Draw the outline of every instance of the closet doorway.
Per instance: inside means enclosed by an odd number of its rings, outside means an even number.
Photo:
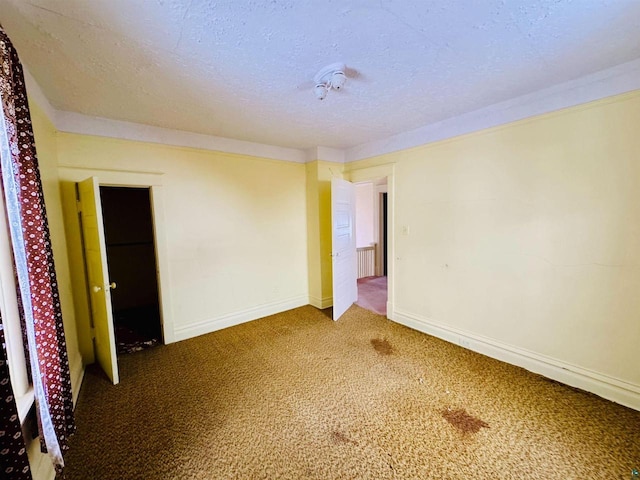
[[[162,343],[162,329],[160,313],[154,231],[149,188],[117,187],[100,186],[100,190],[109,274],[116,287],[111,293],[111,297],[117,354],[130,353]]]

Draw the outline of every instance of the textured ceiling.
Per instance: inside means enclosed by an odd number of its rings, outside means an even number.
[[[394,135],[640,58],[640,0],[529,1],[509,0],[462,0],[436,1],[414,0],[261,0],[0,0],[0,19],[27,67],[54,108],[88,115],[293,148],[331,147],[344,149]],[[349,79],[344,89],[319,102],[312,93],[312,77],[323,66],[338,61],[347,63]]]

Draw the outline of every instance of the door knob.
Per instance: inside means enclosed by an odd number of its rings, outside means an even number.
[[[97,293],[103,289],[99,286],[93,286],[92,289],[94,293]]]
[[[117,287],[116,282],[111,282],[109,285],[110,289],[114,290]]]

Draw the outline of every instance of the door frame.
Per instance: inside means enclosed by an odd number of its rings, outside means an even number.
[[[114,385],[119,383],[119,373],[115,332],[115,326],[113,318],[111,295],[111,280],[109,275],[108,260],[106,248],[102,205],[97,177],[92,176],[76,184],[77,200],[79,207],[79,218],[81,223],[82,237],[86,279],[89,287],[88,293],[92,319],[93,343],[94,354],[97,362]]]
[[[70,263],[84,262],[81,247],[76,240],[80,227],[77,216],[75,195],[71,199],[71,186],[75,191],[75,184],[92,176],[98,177],[99,186],[149,188],[154,237],[161,326],[164,344],[175,343],[174,322],[171,301],[168,263],[167,230],[165,219],[163,173],[155,171],[129,171],[85,168],[70,166],[60,166],[58,171],[61,184],[61,193],[65,215],[65,229],[67,233]],[[85,276],[72,271],[72,280],[80,349],[85,364],[94,363],[95,357],[88,347],[91,342],[89,299],[86,293],[88,289]]]
[[[387,297],[387,318],[394,320],[395,314],[394,310],[395,298],[395,249],[394,226],[395,204],[395,183],[394,178],[395,164],[391,163],[372,167],[358,168],[344,172],[345,178],[354,183],[374,182],[385,177],[387,178],[387,266],[388,270],[387,275],[388,288]]]

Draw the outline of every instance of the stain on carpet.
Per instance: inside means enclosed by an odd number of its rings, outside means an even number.
[[[332,431],[331,434],[331,439],[334,444],[349,444],[358,445],[358,442],[355,441],[350,438],[345,434],[343,432],[337,431]]]
[[[388,340],[375,338],[370,341],[375,351],[382,355],[391,355],[393,352],[393,347]]]
[[[482,420],[475,417],[467,413],[465,409],[453,409],[455,410],[445,409],[440,412],[443,418],[444,418],[458,430],[464,433],[477,433],[482,428],[489,428],[488,424]]]
[[[391,454],[389,453],[387,453],[388,459],[387,463],[389,467],[392,471],[395,471],[395,469],[391,462],[392,462],[393,459]]]

